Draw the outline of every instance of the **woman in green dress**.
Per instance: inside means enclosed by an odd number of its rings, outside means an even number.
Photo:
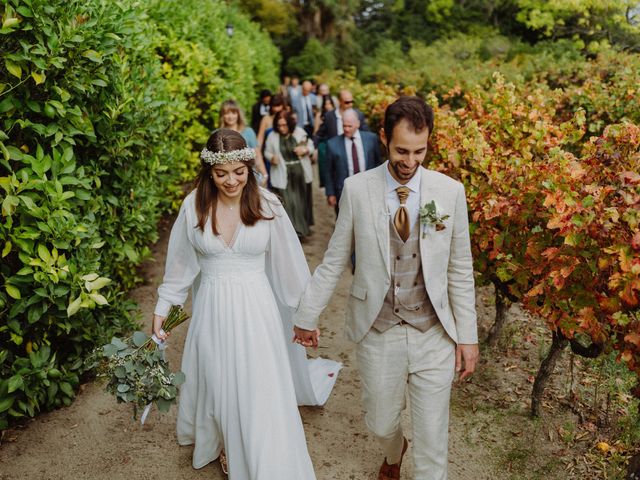
[[[270,178],[273,189],[281,198],[285,209],[299,237],[307,237],[310,233],[310,226],[313,219],[309,191],[313,177],[310,156],[314,151],[313,143],[302,128],[296,126],[295,120],[289,112],[284,110],[275,114],[274,123],[274,130],[267,139],[265,150],[265,157],[271,164]]]

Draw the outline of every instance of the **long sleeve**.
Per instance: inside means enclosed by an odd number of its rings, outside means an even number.
[[[298,306],[301,297],[310,278],[310,271],[303,250],[291,221],[279,200],[272,194],[266,194],[267,200],[269,202],[274,220],[270,221],[270,241],[266,261],[266,271],[275,295],[279,302],[287,307],[294,309]]]
[[[329,141],[326,145],[325,164],[326,162],[325,189],[325,196],[336,196],[336,188],[335,181],[337,176],[336,173],[337,163],[338,159],[336,157],[333,146],[333,142]]]
[[[166,317],[172,305],[183,305],[187,298],[189,290],[200,271],[195,249],[188,237],[188,229],[191,228],[188,221],[188,211],[193,202],[192,194],[186,198],[182,205],[177,218],[172,228],[169,241],[163,281],[158,290],[158,301],[155,308],[155,314]]]
[[[448,294],[452,311],[456,324],[458,342],[462,344],[478,344],[477,323],[475,305],[475,296],[473,270],[470,242],[467,205],[463,186],[459,183],[453,221],[453,228],[448,269]]]
[[[274,155],[279,154],[278,142],[279,138],[278,134],[276,132],[272,132],[267,138],[264,153],[264,157],[269,161],[273,160]],[[277,136],[277,141],[276,139]]]
[[[328,304],[343,271],[350,259],[354,246],[353,221],[353,209],[347,181],[341,197],[339,205],[340,211],[333,234],[331,238],[323,259],[322,264],[317,267],[305,291],[298,308],[293,318],[293,323],[302,329],[312,330],[317,327],[319,316]]]

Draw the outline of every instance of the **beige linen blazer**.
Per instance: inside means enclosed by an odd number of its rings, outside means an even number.
[[[391,281],[390,264],[389,214],[386,199],[387,188],[385,172],[388,161],[381,166],[346,179],[340,203],[340,214],[322,263],[315,271],[302,297],[293,319],[294,324],[301,328],[310,330],[317,327],[320,314],[327,305],[352,252],[356,252],[356,266],[346,310],[346,333],[348,338],[357,343],[367,334],[380,311]],[[446,229],[438,231],[431,226],[423,235],[421,225],[420,246],[423,273],[427,292],[439,319],[447,333],[457,343],[478,344],[474,283],[466,200],[463,185],[444,174],[421,167],[418,173],[421,177],[420,207],[434,199],[438,207],[438,214],[451,216],[444,222]]]

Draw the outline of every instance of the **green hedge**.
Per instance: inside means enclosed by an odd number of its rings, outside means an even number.
[[[126,290],[137,282],[136,267],[149,253],[148,245],[157,238],[156,225],[168,198],[178,197],[183,180],[194,175],[191,149],[202,143],[213,126],[211,108],[228,97],[236,97],[248,106],[255,88],[275,83],[278,59],[268,39],[252,24],[235,14],[236,33],[232,39],[209,33],[231,21],[221,15],[195,16],[196,2],[136,2],[132,0],[0,0],[2,15],[0,73],[0,257],[0,430],[14,418],[34,415],[39,411],[70,403],[85,368],[85,357],[96,345],[133,326],[135,306],[126,299]],[[207,2],[212,12],[226,9],[221,2]],[[258,55],[261,41],[270,55]],[[243,55],[229,48],[237,42]],[[244,79],[233,83],[224,74]],[[182,26],[173,22],[182,17]],[[192,115],[195,107],[205,107]]]
[[[256,100],[256,91],[263,88],[275,88],[278,84],[279,52],[266,33],[260,30],[244,16],[232,8],[215,1],[201,2],[197,0],[152,0],[147,3],[150,17],[155,21],[162,35],[155,49],[162,62],[162,70],[173,96],[184,100],[172,113],[174,127],[181,137],[174,144],[179,156],[188,160],[177,165],[180,178],[184,181],[190,180],[199,162],[197,153],[204,145],[212,129],[217,126],[219,107],[224,100],[233,98],[243,106],[245,113],[250,114],[250,108]],[[234,25],[234,35],[228,38],[226,24]],[[193,14],[196,10],[199,17],[207,21],[195,21]],[[180,192],[173,196],[174,202],[182,196]]]

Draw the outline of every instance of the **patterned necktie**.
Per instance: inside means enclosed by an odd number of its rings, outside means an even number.
[[[408,212],[406,205],[410,190],[407,186],[399,186],[396,190],[400,202],[400,206],[396,212],[394,220],[394,225],[399,235],[404,242],[406,242],[410,234],[410,224]]]
[[[355,140],[355,138],[352,138],[351,141],[352,158],[354,175],[358,173],[359,173],[360,170],[358,156]]]

